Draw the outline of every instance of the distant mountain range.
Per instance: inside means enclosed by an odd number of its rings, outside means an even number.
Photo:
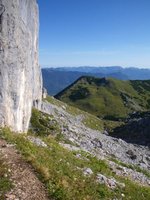
[[[98,117],[109,120],[119,120],[126,119],[129,114],[139,111],[146,111],[150,110],[150,80],[141,80],[123,81],[111,78],[98,78],[87,76],[83,76],[55,96],[58,99],[73,106],[77,107],[82,110],[86,111]]]
[[[118,66],[106,67],[92,67],[85,66],[81,67],[68,67],[48,68],[43,68],[42,70],[43,78],[43,82],[44,86],[47,90],[49,95],[55,95],[62,90],[71,84],[76,80],[82,76],[88,76],[101,77],[99,78],[105,77],[109,77],[116,78],[120,80],[146,80],[150,79],[150,69],[143,69],[131,67],[129,68],[123,68]]]

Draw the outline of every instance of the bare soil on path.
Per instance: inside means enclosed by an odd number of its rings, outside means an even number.
[[[37,177],[35,172],[33,168],[31,167],[29,163],[26,162],[18,152],[13,145],[7,144],[6,140],[0,139],[0,153],[2,156],[4,161],[7,165],[9,169],[10,175],[10,179],[11,179],[14,186],[10,192],[6,194],[6,200],[47,200],[49,199],[46,191],[43,184],[40,181]]]

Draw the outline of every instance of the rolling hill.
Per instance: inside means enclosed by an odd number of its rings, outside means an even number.
[[[138,111],[146,111],[150,109],[150,80],[146,80],[142,81],[141,80],[131,81],[123,81],[115,79],[109,78],[98,78],[87,76],[82,76],[76,81],[68,87],[61,92],[56,95],[55,97],[60,100],[65,102],[73,106],[75,106],[96,116],[100,118],[108,119],[113,120],[119,120],[127,118],[128,114]]]

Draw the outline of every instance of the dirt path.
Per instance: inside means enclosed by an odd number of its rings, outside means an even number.
[[[4,160],[7,164],[10,170],[11,178],[15,186],[7,195],[6,193],[6,200],[48,200],[47,194],[45,189],[43,185],[36,176],[35,172],[34,171],[30,165],[23,160],[21,156],[13,146],[6,143],[8,142],[5,141],[0,139],[0,152],[2,155]]]

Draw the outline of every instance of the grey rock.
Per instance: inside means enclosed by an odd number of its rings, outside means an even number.
[[[39,138],[31,136],[28,136],[27,139],[31,142],[37,145],[37,146],[46,147],[47,147],[47,144],[44,142]]]
[[[93,171],[89,168],[84,168],[83,173],[85,176],[89,176],[93,174]]]
[[[118,164],[111,161],[109,161],[109,164],[112,170],[115,174],[119,176],[123,176],[127,177],[132,180],[137,182],[143,185],[149,185],[150,181],[149,177],[148,177],[141,172],[139,172],[133,169],[129,168],[119,165]]]
[[[65,148],[70,150],[71,151],[79,151],[80,149],[81,148],[68,144],[58,143]]]
[[[40,107],[40,105],[42,94],[42,88],[41,71],[39,66],[38,57],[38,34],[39,24],[38,20],[39,16],[38,11],[38,6],[36,0],[1,0],[1,4],[3,4],[5,8],[2,18],[2,24],[0,30],[0,49],[4,49],[0,53],[0,126],[8,126],[14,131],[21,132],[25,132],[28,130],[29,122],[31,114],[31,110],[33,103],[36,107]]]
[[[106,129],[105,131],[104,129],[103,134],[108,135],[109,135],[108,131]]]
[[[100,140],[98,138],[94,138],[91,142],[95,148],[102,148],[102,144]]]
[[[136,159],[137,157],[132,150],[129,150],[126,152],[132,160]]]
[[[97,180],[100,184],[104,184],[108,187],[112,189],[114,189],[119,186],[119,187],[124,188],[125,186],[125,184],[123,183],[121,183],[117,181],[113,178],[108,178],[105,176],[101,174],[97,174]]]

